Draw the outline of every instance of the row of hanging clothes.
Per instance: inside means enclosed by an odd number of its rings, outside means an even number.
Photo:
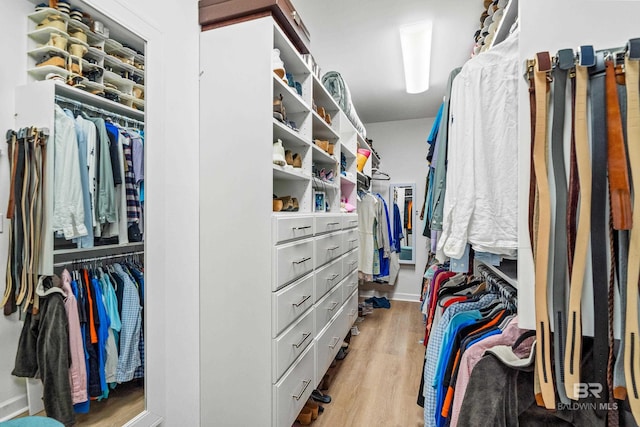
[[[144,377],[144,362],[145,352],[143,331],[144,281],[144,265],[138,253],[132,254],[101,257],[65,265],[56,264],[59,275],[41,276],[36,291],[40,297],[40,309],[37,314],[27,313],[18,346],[13,376],[32,378],[40,377],[43,385],[43,401],[47,415],[69,426],[75,424],[75,413],[89,413],[90,401],[100,401],[108,398],[110,393],[120,384]]]
[[[357,209],[358,215],[359,249],[359,281],[374,282],[395,285],[399,270],[399,250],[395,250],[396,242],[393,232],[387,203],[381,195],[370,190],[359,189],[357,195],[358,205]]]
[[[85,106],[57,95],[55,108],[54,167],[54,195],[53,230],[56,234],[56,248],[68,247],[70,239],[78,248],[90,248],[96,245],[129,243],[142,241],[144,197],[144,131],[142,122]]]
[[[425,274],[421,307],[425,322],[425,358],[422,380],[418,394],[418,404],[424,408],[424,426],[491,425],[516,425],[525,421],[530,425],[565,425],[588,426],[594,411],[587,408],[583,411],[573,411],[568,408],[560,408],[554,413],[537,406],[535,392],[537,385],[534,376],[535,332],[522,329],[518,325],[516,289],[485,265],[479,263],[476,275],[451,272],[448,264],[438,264],[434,259]],[[482,422],[478,425],[478,414],[482,414]]]

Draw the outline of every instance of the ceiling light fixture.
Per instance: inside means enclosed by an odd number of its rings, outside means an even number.
[[[421,93],[429,89],[429,79],[431,48],[432,30],[432,21],[423,21],[418,23],[404,25],[399,28],[405,76],[406,92],[410,94],[414,94]]]

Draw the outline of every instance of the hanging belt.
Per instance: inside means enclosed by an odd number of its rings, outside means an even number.
[[[567,198],[568,192],[564,157],[565,96],[568,71],[576,66],[573,49],[563,49],[556,54],[556,64],[553,74],[553,116],[551,150],[556,194],[554,236],[553,285],[554,341],[555,381],[560,400],[563,404],[570,404],[564,389],[564,347],[566,340],[566,308],[567,300],[566,295],[567,281],[567,231],[564,220],[567,215]]]
[[[547,281],[550,261],[549,255],[551,224],[551,212],[547,160],[548,155],[547,132],[547,112],[549,81],[549,74],[551,70],[551,59],[548,52],[536,53],[536,64],[534,74],[536,102],[536,118],[534,152],[534,167],[536,175],[538,193],[539,213],[539,219],[535,257],[535,297],[537,329],[537,341],[540,351],[536,351],[536,363],[538,367],[542,398],[547,409],[555,409],[555,394],[552,375],[551,354],[551,336],[549,324],[548,311]]]
[[[628,147],[633,187],[636,194],[634,198],[632,214],[632,221],[636,226],[632,228],[629,247],[627,284],[627,297],[625,327],[625,344],[624,353],[625,375],[628,399],[635,421],[640,422],[640,346],[638,320],[638,283],[640,272],[640,200],[638,194],[640,187],[640,92],[639,84],[640,72],[640,39],[631,39],[628,45],[628,51],[625,61],[627,96],[627,129]]]
[[[536,201],[536,181],[535,170],[533,162],[534,156],[535,136],[536,114],[536,106],[535,91],[534,74],[535,60],[528,60],[526,66],[526,80],[528,81],[529,89],[530,113],[530,119],[531,129],[530,133],[531,137],[530,148],[530,169],[528,213],[529,237],[533,253],[535,253],[536,248],[535,243],[535,234],[534,219],[536,215],[535,211]]]
[[[580,61],[576,68],[575,111],[575,146],[578,174],[580,182],[580,206],[576,238],[576,244],[571,275],[570,285],[569,308],[566,351],[565,358],[565,390],[568,397],[574,400],[578,399],[576,386],[580,381],[580,365],[582,345],[581,306],[581,299],[584,282],[586,262],[589,245],[591,200],[591,173],[590,150],[588,135],[587,110],[588,67],[595,62],[593,46],[581,46],[580,51]]]
[[[607,383],[608,341],[608,302],[609,266],[607,254],[608,243],[607,236],[608,222],[606,209],[607,203],[607,164],[608,160],[607,127],[607,115],[605,69],[605,54],[597,51],[595,65],[589,68],[590,80],[591,127],[592,153],[592,194],[591,217],[591,251],[593,287],[594,321],[594,340],[593,355],[594,365],[592,382],[598,383],[603,386],[603,392],[594,398],[598,407],[596,413],[603,414],[599,405],[608,401],[608,397],[604,387]]]
[[[12,227],[9,227],[9,248],[7,256],[6,277],[6,285],[4,294],[1,305],[3,306],[4,314],[8,316],[17,310],[15,296],[16,290],[14,286],[13,275],[13,264],[12,259],[13,255],[12,246],[13,246]],[[9,191],[9,202],[7,219],[12,217],[14,207],[13,202],[13,181],[15,178],[15,162],[17,159],[14,154],[17,143],[17,136],[15,131],[9,130],[6,135],[6,139],[8,146],[8,156],[10,169],[11,179],[12,180]]]
[[[568,194],[567,220],[567,239],[568,261],[568,266],[569,278],[572,273],[574,254],[576,245],[577,221],[577,212],[580,190],[580,185],[578,171],[575,138],[575,101],[576,83],[575,68],[569,74],[571,85],[571,127],[570,160],[569,185]]]
[[[606,118],[608,157],[608,179],[610,192],[611,214],[613,218],[613,229],[618,230],[631,230],[632,222],[630,185],[628,175],[627,161],[618,93],[615,66],[612,59],[608,59],[605,64],[606,68]]]
[[[616,253],[616,271],[618,286],[618,290],[620,294],[620,306],[626,309],[626,287],[627,279],[629,235],[629,230],[619,230],[614,233]],[[615,359],[613,383],[613,396],[619,400],[626,400],[627,395],[624,369],[625,315],[620,316],[620,327],[622,332],[620,338],[620,342]],[[626,150],[626,118],[627,114],[626,107],[627,104],[626,97],[625,75],[624,70],[625,52],[616,54],[616,75],[618,86],[618,96],[620,104],[623,135]]]

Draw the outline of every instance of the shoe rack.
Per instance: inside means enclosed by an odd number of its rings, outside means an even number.
[[[131,33],[120,29],[118,24],[105,18],[83,6],[82,10],[88,18],[81,21],[71,18],[69,14],[63,11],[47,7],[37,7],[35,12],[29,15],[27,52],[28,62],[28,74],[31,81],[42,81],[53,75],[61,76],[59,83],[70,85],[111,102],[118,103],[135,110],[144,111],[145,102],[144,97],[144,44]],[[95,19],[93,28],[86,24],[89,19]],[[46,61],[52,54],[62,59]],[[112,38],[107,37],[113,34]]]
[[[213,286],[200,286],[202,335],[200,344],[202,361],[201,379],[202,424],[291,426],[304,405],[325,374],[357,316],[358,215],[341,213],[341,197],[356,205],[356,162],[357,132],[270,15],[201,32],[200,128],[200,277],[211,277]],[[297,199],[299,210],[272,212],[273,195]],[[276,140],[280,139],[285,151],[301,156],[301,167],[274,165],[283,158]],[[273,71],[272,58],[274,49],[278,49],[287,80]],[[329,208],[322,212],[315,210],[315,194],[323,192]],[[221,249],[221,242],[246,242],[246,249],[235,251]],[[254,394],[251,411],[245,411],[247,390]],[[286,118],[281,117],[280,99],[285,108]],[[234,351],[219,351],[221,343]],[[340,174],[344,156],[345,176]],[[325,179],[330,170],[334,180]],[[224,393],[214,392],[223,385]]]

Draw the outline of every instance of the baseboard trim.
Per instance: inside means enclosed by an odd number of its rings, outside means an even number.
[[[0,422],[6,421],[12,419],[21,414],[28,411],[28,402],[27,395],[23,394],[10,399],[0,403]]]
[[[385,292],[378,290],[365,290],[367,291],[360,290],[359,296],[362,297],[367,298],[375,296],[384,296],[391,300],[401,301],[416,302],[420,302],[420,295],[414,294],[401,293]]]

